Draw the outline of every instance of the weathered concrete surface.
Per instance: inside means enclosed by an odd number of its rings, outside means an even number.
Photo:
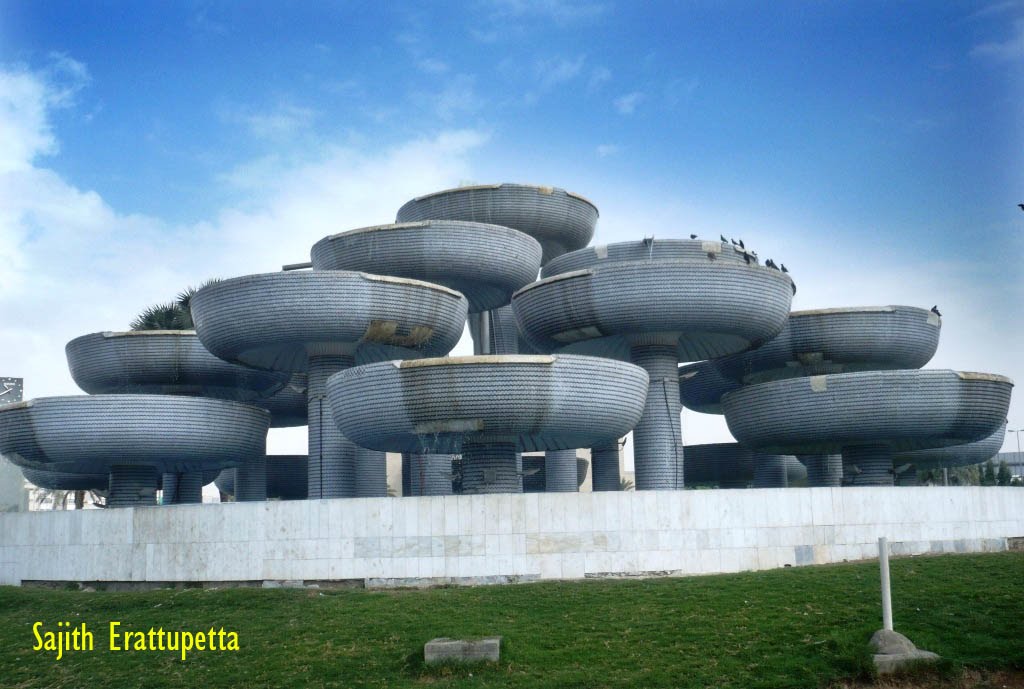
[[[434,639],[426,643],[424,647],[424,659],[427,665],[447,662],[479,662],[486,661],[497,662],[500,657],[501,636],[496,636],[475,640],[462,640],[443,637]]]
[[[916,664],[929,663],[934,663],[940,660],[940,656],[932,652],[919,649],[905,636],[892,630],[880,629],[874,633],[868,644],[875,653],[873,658],[878,674],[889,674]]]

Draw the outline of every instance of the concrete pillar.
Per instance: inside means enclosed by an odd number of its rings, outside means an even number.
[[[250,459],[236,468],[235,481],[235,502],[254,501],[265,501],[267,497],[266,456],[262,455]]]
[[[325,397],[326,380],[333,374],[351,367],[354,363],[352,356],[332,355],[309,356],[308,373],[308,442],[309,454],[307,479],[309,499],[349,497],[354,494],[355,445],[342,434],[333,420],[329,405]]]
[[[452,455],[444,454],[409,454],[409,471],[410,495],[423,496],[452,495]]]
[[[841,455],[804,455],[797,457],[807,467],[807,481],[809,487],[838,487],[842,485],[843,472],[842,459]]]
[[[755,469],[753,485],[754,488],[784,488],[788,486],[787,477],[787,471],[785,457],[781,455],[755,454],[753,456]]]
[[[108,489],[107,506],[111,508],[150,506],[156,505],[157,473],[154,467],[142,465],[115,465],[110,467]]]
[[[462,448],[462,482],[464,494],[499,493],[522,493],[521,458],[517,459],[516,445],[512,443],[478,443],[466,442]]]
[[[634,460],[637,490],[655,490],[680,489],[684,487],[683,464],[683,451],[681,437],[681,405],[679,395],[677,348],[675,344],[662,344],[656,343],[631,346],[631,359],[633,363],[642,367],[648,372],[650,379],[648,393],[642,418],[633,430],[634,444]]]
[[[387,479],[386,456],[384,452],[364,448],[356,446],[354,451],[355,463],[355,497],[387,497]]]
[[[544,461],[545,469],[545,492],[578,492],[577,471],[577,458],[575,449],[567,450],[550,450],[546,452]]]
[[[592,491],[596,492],[601,491],[621,491],[621,480],[619,462],[620,447],[617,439],[608,444],[591,448]]]
[[[844,483],[851,486],[894,486],[894,477],[891,447],[886,444],[867,444],[843,447],[842,458],[844,473]]]

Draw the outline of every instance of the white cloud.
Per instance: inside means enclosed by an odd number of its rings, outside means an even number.
[[[619,146],[614,144],[601,144],[596,147],[596,152],[599,158],[603,158],[617,154],[621,150]]]
[[[1001,61],[1014,61],[1024,59],[1024,19],[1019,19],[1014,22],[1010,37],[1003,41],[986,42],[975,46],[971,51],[971,56],[986,58]]]
[[[309,129],[312,125],[318,114],[315,110],[288,103],[282,103],[269,110],[260,111],[249,108],[230,109],[223,114],[224,119],[230,122],[236,122],[244,125],[253,136],[259,139],[274,140],[278,141],[290,138]]]
[[[440,119],[445,122],[451,122],[460,116],[476,114],[483,106],[485,101],[477,94],[475,87],[475,79],[472,75],[460,74],[443,80],[443,86],[437,91],[420,91],[413,95],[413,100],[430,109]]]
[[[631,92],[620,97],[614,100],[614,107],[620,114],[627,115],[633,114],[639,104],[644,98],[644,94],[640,92]]]
[[[119,213],[95,192],[78,188],[53,171],[34,163],[37,156],[57,149],[48,119],[55,95],[39,73],[0,70],[0,129],[5,142],[23,142],[16,146],[2,146],[4,165],[0,172],[0,264],[0,310],[5,316],[4,375],[25,376],[28,396],[78,393],[64,364],[64,343],[90,331],[125,329],[135,314],[148,305],[170,299],[184,287],[212,277],[278,270],[282,264],[307,260],[312,243],[341,229],[392,221],[399,206],[411,197],[473,177],[469,156],[486,142],[486,135],[470,130],[449,131],[372,152],[349,147],[327,146],[317,159],[286,163],[277,158],[262,159],[226,175],[245,193],[243,200],[194,225],[172,225],[157,218]],[[284,446],[271,447],[274,452],[302,451],[303,435],[292,433]]]
[[[418,60],[416,64],[418,69],[429,74],[442,74],[448,72],[450,68],[448,64],[441,59],[427,57]]]
[[[581,55],[575,58],[556,57],[538,60],[534,67],[536,76],[542,88],[549,89],[574,79],[581,73],[585,60],[585,56]]]

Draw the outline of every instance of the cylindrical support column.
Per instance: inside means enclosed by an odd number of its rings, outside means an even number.
[[[852,486],[894,486],[892,455],[891,448],[885,444],[869,444],[843,447],[842,458],[845,483]]]
[[[753,488],[784,488],[788,486],[785,456],[779,455],[753,454],[755,470],[753,484]]]
[[[578,492],[577,469],[577,458],[575,449],[567,450],[546,450],[544,462],[545,466],[545,492]]]
[[[156,504],[157,473],[154,467],[142,465],[115,465],[110,467],[108,489],[107,506],[111,508],[151,506]]]
[[[179,474],[174,472],[164,472],[161,476],[160,482],[162,494],[162,500],[161,504],[168,505],[177,504],[178,486],[178,478]]]
[[[411,453],[403,452],[401,455],[401,493],[402,497],[407,497],[413,495],[411,487]]]
[[[202,472],[176,473],[176,491],[173,497],[173,504],[197,504],[202,503],[202,496],[203,476]],[[166,504],[167,493],[165,489],[164,495]],[[167,474],[164,474],[164,480],[166,481]]]
[[[267,497],[266,462],[266,456],[262,455],[248,460],[236,468],[235,483],[235,502],[252,501],[265,501]]]
[[[621,491],[621,481],[619,460],[620,446],[617,439],[605,445],[591,447],[591,458],[592,488],[594,492],[603,491]]]
[[[803,455],[797,457],[805,466],[807,470],[807,481],[809,487],[838,487],[842,485],[843,472],[842,459],[841,455],[820,455]]]
[[[675,345],[665,344],[646,344],[631,346],[631,361],[645,369],[649,375],[650,381],[643,416],[633,431],[636,480],[635,486],[637,490],[653,490],[680,489],[684,487],[682,442],[681,437],[681,407],[679,395],[677,349]]]
[[[333,374],[351,367],[354,363],[352,356],[332,355],[310,355],[308,366],[308,483],[308,499],[351,497],[354,493],[354,479],[355,445],[342,434],[335,423],[325,396],[326,380]]]
[[[492,353],[498,355],[519,354],[519,331],[511,305],[507,305],[489,312],[490,318],[492,345]]]
[[[418,496],[452,495],[452,455],[444,454],[409,454],[409,472],[410,494]]]
[[[387,481],[386,456],[384,452],[364,448],[356,446],[355,451],[355,497],[387,497]]]
[[[893,631],[890,576],[889,567],[889,557],[887,537],[879,537],[878,542],[880,566],[883,621],[883,629]]]
[[[462,482],[464,494],[499,493],[522,493],[522,480],[515,443],[464,443],[462,449]]]

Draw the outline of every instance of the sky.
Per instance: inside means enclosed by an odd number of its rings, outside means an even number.
[[[1024,381],[1024,285],[1019,268],[1024,252],[1024,58],[1024,2],[652,2],[540,0],[474,0],[464,3],[212,3],[46,2],[0,0],[0,320],[0,376],[25,377],[26,398],[78,392],[66,369],[63,344],[86,332],[125,329],[138,312],[208,278],[278,270],[281,265],[308,260],[310,245],[327,234],[391,221],[400,205],[414,196],[467,183],[524,182],[564,187],[594,200],[601,214],[594,243],[665,237],[742,237],[762,255],[787,264],[799,287],[793,309],[892,304],[938,305],[944,316],[939,352],[928,367],[994,372]],[[730,440],[723,418],[684,411],[684,443]],[[304,429],[271,431],[270,452],[304,451]],[[1010,428],[1024,428],[1024,404],[1019,393],[1010,408]],[[455,352],[470,352],[466,337]]]

